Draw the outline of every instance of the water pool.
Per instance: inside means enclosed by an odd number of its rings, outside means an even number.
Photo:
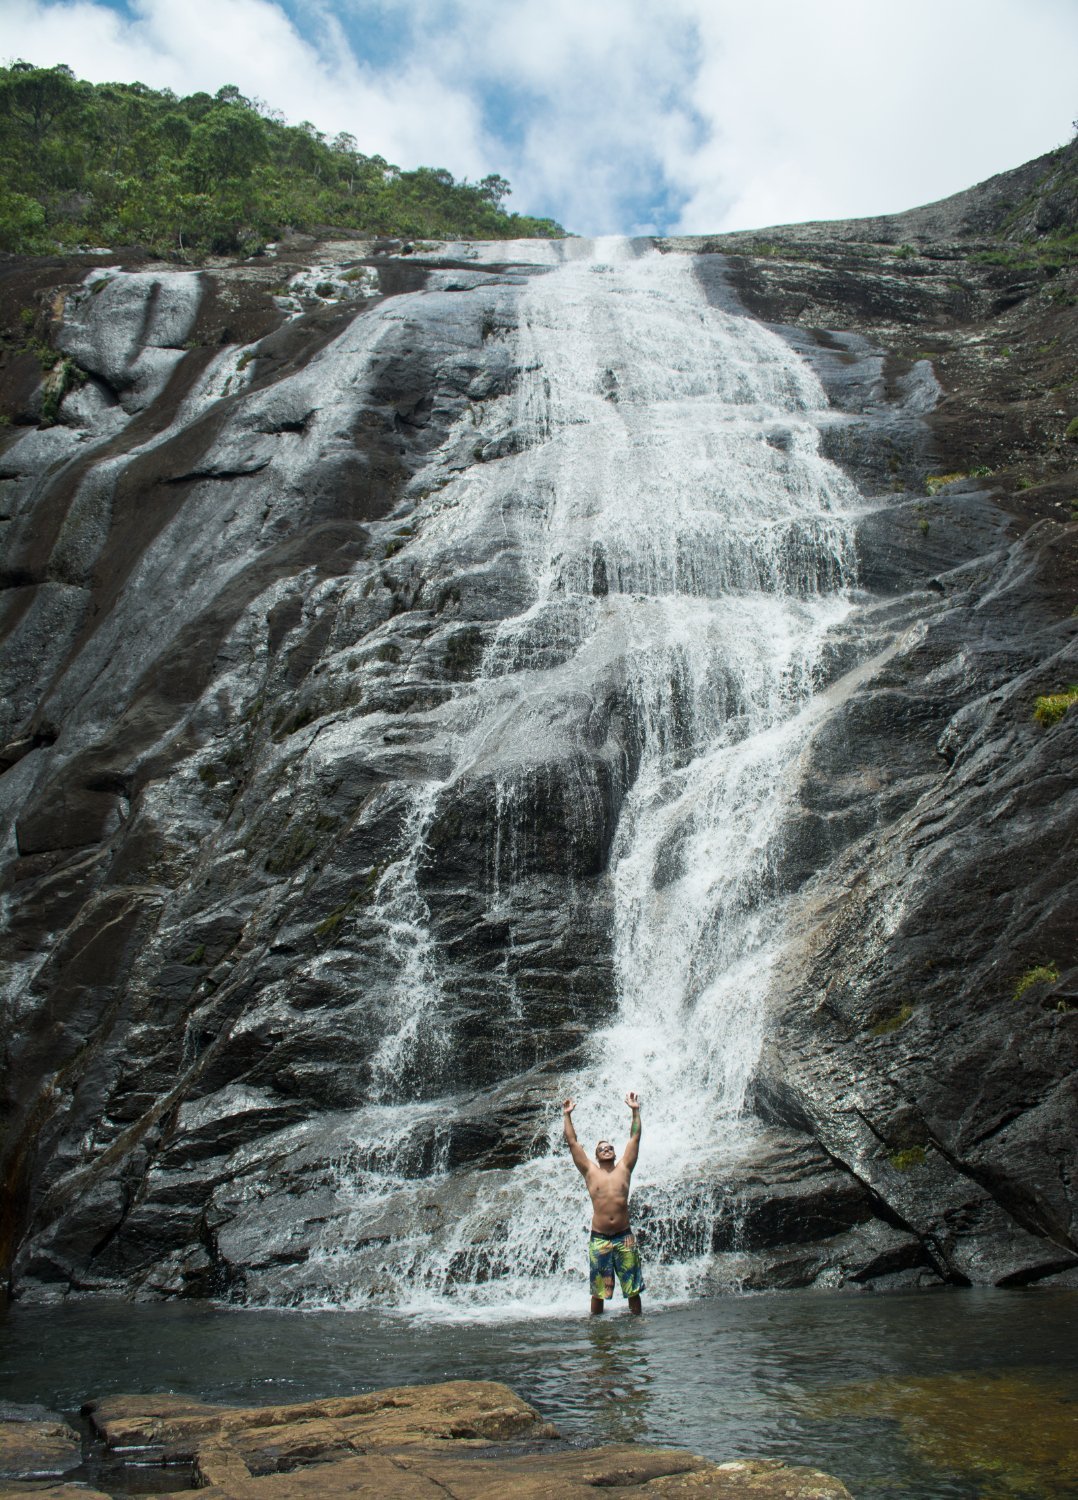
[[[235,1311],[204,1304],[69,1303],[53,1308],[12,1307],[0,1320],[0,1398],[74,1411],[85,1398],[106,1393],[167,1390],[238,1404],[280,1403],[389,1385],[457,1378],[502,1379],[532,1402],[573,1442],[645,1440],[683,1446],[713,1458],[772,1457],[819,1466],[844,1480],[858,1500],[965,1500],[991,1496],[1043,1500],[1078,1496],[1078,1291],[974,1289],[876,1295],[808,1292],[722,1298],[630,1318],[622,1305],[601,1320],[422,1321],[354,1312]]]

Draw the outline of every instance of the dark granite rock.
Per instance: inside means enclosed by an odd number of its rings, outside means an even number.
[[[423,1198],[432,1223],[534,1151],[552,1073],[571,1066],[614,998],[608,871],[613,836],[641,749],[615,672],[596,693],[507,706],[500,738],[431,810],[411,875],[402,863],[422,784],[447,772],[500,623],[531,598],[524,566],[498,526],[435,550],[423,534],[451,477],[514,462],[514,329],[519,288],[534,271],[401,257],[399,246],[288,245],[276,263],[185,272],[133,260],[119,277],[91,258],[0,266],[0,315],[13,327],[29,297],[45,333],[89,376],[45,425],[35,375],[18,356],[0,358],[0,396],[13,420],[0,461],[3,551],[0,794],[11,1007],[4,1062],[4,1260],[27,1295],[77,1287],[287,1301],[321,1286],[317,1251],[349,1225],[335,1166],[352,1151],[348,1112],[379,1096],[398,999],[392,892],[424,906],[449,1001],[402,1082],[421,1102],[453,1091],[457,1105],[410,1137],[403,1160],[419,1195],[435,1161],[452,1176],[448,1199]],[[1078,336],[1074,270],[999,265],[975,258],[999,224],[1000,183],[910,216],[678,243],[713,302],[766,319],[815,369],[832,404],[820,441],[870,497],[856,535],[865,608],[831,640],[820,673],[828,705],[800,762],[797,804],[773,871],[774,889],[797,896],[797,932],[778,982],[753,1107],[770,1128],[735,1176],[715,1167],[703,1225],[653,1191],[639,1197],[640,1232],[715,1251],[717,1286],[1065,1280],[1078,1262],[1074,1198],[1075,714],[1046,729],[1032,718],[1035,697],[1075,679],[1076,449],[1063,439]],[[377,294],[323,305],[278,289],[329,258],[378,272]],[[1025,172],[1052,223],[1069,190],[1045,161]],[[404,1207],[390,1200],[356,1259],[405,1234]],[[593,598],[610,590],[606,558],[595,555]],[[1015,991],[1038,965],[1059,977]]]

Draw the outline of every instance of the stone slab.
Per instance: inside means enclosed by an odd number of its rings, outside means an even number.
[[[78,1434],[63,1420],[0,1420],[0,1480],[58,1477],[78,1466],[81,1460],[81,1441]]]

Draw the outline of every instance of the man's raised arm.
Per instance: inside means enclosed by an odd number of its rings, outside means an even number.
[[[565,1138],[568,1145],[573,1162],[581,1173],[586,1176],[590,1166],[590,1162],[584,1150],[578,1142],[572,1119],[572,1113],[575,1107],[575,1101],[571,1099],[566,1099],[563,1104],[563,1126]]]
[[[638,1159],[641,1128],[640,1105],[638,1096],[635,1091],[630,1091],[626,1096],[625,1102],[632,1112],[632,1116],[629,1139],[623,1152],[622,1161],[630,1173],[635,1166]]]

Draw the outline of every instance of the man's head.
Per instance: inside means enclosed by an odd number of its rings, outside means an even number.
[[[612,1143],[604,1138],[597,1143],[596,1150],[596,1160],[601,1164],[614,1161],[616,1154]]]

